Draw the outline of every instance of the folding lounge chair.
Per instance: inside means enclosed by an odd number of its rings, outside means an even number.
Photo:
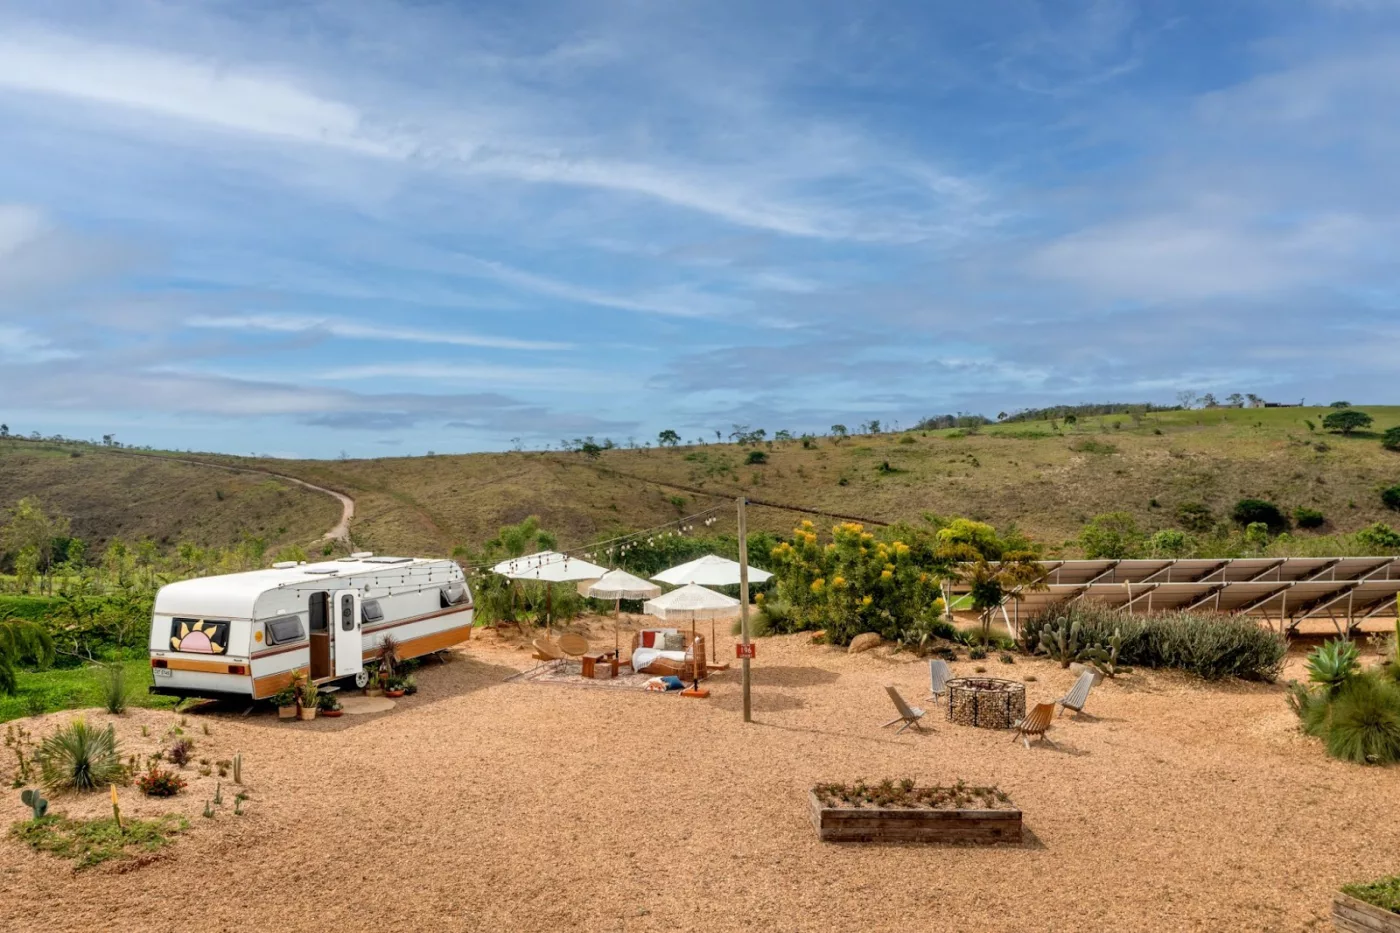
[[[1059,715],[1063,716],[1063,712],[1066,708],[1074,710],[1077,714],[1081,712],[1089,696],[1090,690],[1093,685],[1096,673],[1092,671],[1085,671],[1079,677],[1073,688],[1062,698],[1056,701],[1060,707]]]
[[[919,720],[926,714],[922,708],[908,706],[894,687],[887,685],[886,690],[900,715],[896,718],[886,723],[882,727],[887,727],[903,721],[902,725],[895,735],[902,733],[906,728],[913,727],[922,733],[923,729],[919,724]]]
[[[1029,715],[1014,725],[1017,733],[1013,736],[1013,741],[1020,737],[1028,750],[1030,746],[1029,738],[1033,736],[1039,740],[1049,742],[1054,745],[1045,735],[1051,724],[1055,706],[1055,703],[1040,703],[1035,706]]]
[[[930,685],[930,698],[936,703],[947,691],[946,685],[951,673],[947,662],[941,659],[932,659],[929,663]]]

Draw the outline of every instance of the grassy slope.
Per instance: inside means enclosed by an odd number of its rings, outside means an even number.
[[[63,709],[82,709],[105,706],[105,692],[96,667],[87,666],[78,668],[54,669],[39,672],[18,671],[17,693],[12,696],[0,695],[0,723],[30,715],[32,706],[46,712]],[[125,672],[124,686],[129,706],[138,707],[171,708],[178,700],[169,697],[153,696],[147,692],[152,680],[149,658],[142,657],[122,662]]]
[[[503,524],[537,513],[566,546],[584,543],[607,531],[653,526],[743,492],[755,497],[886,520],[917,519],[924,512],[969,516],[1004,525],[1014,522],[1053,548],[1069,542],[1086,519],[1105,511],[1128,510],[1148,529],[1170,526],[1176,504],[1203,501],[1222,515],[1243,495],[1270,498],[1290,510],[1302,504],[1322,510],[1330,521],[1322,532],[1354,530],[1373,521],[1398,518],[1379,503],[1378,489],[1400,481],[1400,456],[1379,447],[1378,432],[1400,423],[1400,407],[1364,406],[1377,419],[1374,432],[1347,438],[1308,430],[1303,419],[1321,425],[1321,408],[1160,412],[1136,426],[1125,416],[1086,419],[1070,431],[1054,434],[1048,422],[993,426],[972,437],[945,431],[853,438],[837,446],[825,437],[810,451],[793,442],[770,449],[766,466],[742,466],[745,451],[732,445],[666,450],[610,450],[594,461],[578,454],[516,453],[337,461],[277,462],[275,469],[350,493],[358,499],[357,544],[383,551],[446,553],[457,544],[477,545]],[[755,507],[752,527],[789,530],[797,515]],[[702,488],[714,498],[665,487],[669,483]],[[714,531],[733,531],[728,514]],[[877,469],[886,460],[899,473],[883,474]]]
[[[314,542],[340,518],[340,506],[332,498],[283,481],[96,449],[0,440],[0,513],[14,505],[22,496],[37,495],[49,510],[71,518],[73,533],[89,541],[94,556],[115,536],[131,541],[149,537],[166,546],[185,540],[202,546],[237,544],[245,533],[266,537],[272,549],[281,544]]]

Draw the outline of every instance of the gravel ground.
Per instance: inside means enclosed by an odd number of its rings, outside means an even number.
[[[953,726],[933,711],[930,735],[880,729],[893,713],[882,686],[892,684],[920,703],[926,667],[882,648],[855,657],[793,637],[762,640],[754,670],[754,724],[741,723],[738,670],[711,677],[708,701],[503,680],[533,663],[518,645],[487,634],[462,647],[450,663],[420,671],[421,691],[386,714],[302,723],[227,711],[186,713],[197,757],[244,755],[248,813],[234,818],[231,797],[215,820],[199,816],[214,780],[200,777],[176,801],[147,801],[133,787],[120,791],[126,814],[180,811],[191,827],[161,861],[125,872],[106,866],[80,873],[7,839],[0,842],[0,930],[239,931],[726,931],[1327,930],[1331,894],[1341,883],[1393,873],[1400,834],[1397,772],[1349,766],[1326,759],[1318,743],[1299,734],[1278,685],[1206,685],[1179,675],[1142,672],[1095,687],[1084,717],[1057,719],[1049,745],[1027,750],[1004,733]],[[839,846],[818,843],[808,817],[807,791],[815,782],[887,777],[947,784],[959,779],[1002,786],[1025,812],[1026,844],[996,848]],[[1072,684],[1069,673],[1041,660],[1002,665],[994,657],[983,663],[990,675],[1028,678],[1028,702],[1057,698]],[[154,747],[178,715],[135,709],[116,720],[119,737],[138,755]],[[106,795],[54,800],[54,810],[86,815],[107,812]],[[23,723],[39,736],[72,714],[56,714]],[[0,817],[21,818],[18,792],[6,791]]]

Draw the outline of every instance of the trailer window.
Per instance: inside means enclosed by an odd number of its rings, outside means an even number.
[[[368,599],[362,601],[362,615],[363,621],[367,624],[374,623],[382,620],[384,617],[383,609],[377,599]]]
[[[281,645],[301,641],[304,637],[304,631],[300,618],[295,616],[289,616],[266,621],[264,627],[268,645]]]
[[[172,621],[170,644],[173,651],[213,654],[224,654],[227,648],[229,635],[229,621],[175,617]]]
[[[356,623],[354,608],[355,604],[355,599],[353,594],[347,593],[340,596],[340,604],[341,628],[345,631],[351,631],[355,629]]]
[[[447,608],[460,603],[467,599],[468,595],[464,583],[457,581],[442,587],[440,591],[440,602],[442,608]]]

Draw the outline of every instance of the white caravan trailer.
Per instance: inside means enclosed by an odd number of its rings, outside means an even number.
[[[161,587],[155,599],[150,641],[153,693],[183,697],[230,697],[260,699],[272,696],[290,683],[295,673],[305,671],[316,684],[351,677],[360,687],[368,683],[364,663],[377,657],[384,636],[393,636],[400,659],[424,655],[469,639],[474,607],[460,567],[451,560],[378,556],[359,552],[347,558],[314,563],[277,563],[270,569],[186,580]]]

